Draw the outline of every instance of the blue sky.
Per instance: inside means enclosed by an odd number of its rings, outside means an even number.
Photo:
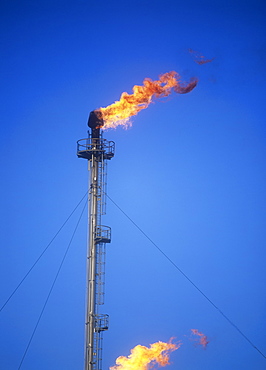
[[[76,141],[87,136],[87,117],[91,110],[114,103],[123,91],[130,93],[134,84],[141,84],[145,76],[155,79],[162,73],[175,70],[186,80],[194,76],[200,79],[195,90],[186,95],[175,95],[153,104],[133,118],[133,127],[127,130],[119,128],[105,132],[103,137],[116,142],[116,155],[108,164],[108,194],[178,266],[243,332],[262,352],[266,353],[265,328],[265,165],[266,139],[264,102],[266,49],[265,42],[265,6],[263,1],[153,1],[11,1],[1,1],[1,69],[2,73],[1,102],[1,221],[1,306],[87,191],[87,162],[76,157]],[[138,344],[148,345],[159,340],[167,341],[173,336],[184,343],[172,356],[168,370],[233,369],[265,369],[265,360],[154,247],[109,200],[103,223],[112,227],[112,243],[108,246],[106,272],[106,297],[102,312],[110,314],[110,330],[104,334],[103,369],[108,369],[119,355],[128,355],[131,348]],[[29,370],[70,370],[83,368],[85,279],[87,220],[84,214],[56,284],[21,368]],[[0,313],[1,331],[1,368],[8,370],[17,369],[27,345],[81,211],[80,207],[17,292]],[[206,351],[189,341],[190,328],[195,328],[207,335],[210,341]],[[191,47],[209,58],[215,58],[212,63],[197,65],[188,51]]]

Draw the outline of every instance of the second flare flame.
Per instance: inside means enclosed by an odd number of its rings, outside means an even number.
[[[147,370],[153,368],[157,364],[162,367],[169,364],[169,357],[170,353],[174,351],[180,347],[182,343],[175,344],[171,342],[167,343],[159,341],[155,343],[151,344],[149,348],[145,346],[138,345],[131,350],[131,354],[127,357],[123,356],[118,357],[116,361],[116,366],[111,367],[110,370]]]

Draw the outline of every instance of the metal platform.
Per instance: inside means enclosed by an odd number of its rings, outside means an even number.
[[[96,243],[110,243],[111,241],[111,228],[107,226],[99,225],[98,227],[97,225],[95,232],[94,239]]]
[[[87,139],[82,139],[77,142],[77,157],[82,158],[90,160],[92,156],[99,157],[103,156],[103,159],[107,159],[109,160],[114,156],[115,144],[113,141],[107,141],[106,139],[98,138],[85,138]]]
[[[95,315],[95,332],[99,332],[108,330],[109,322],[109,315],[105,314],[97,314],[99,315]]]

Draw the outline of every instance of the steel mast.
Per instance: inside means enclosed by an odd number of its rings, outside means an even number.
[[[88,227],[89,231],[88,241],[87,262],[87,293],[85,331],[85,370],[102,370],[102,332],[108,329],[109,315],[100,313],[99,306],[104,303],[104,289],[105,259],[106,243],[111,243],[111,228],[101,225],[101,217],[105,212],[105,197],[106,175],[107,160],[110,160],[114,155],[114,142],[103,139],[100,129],[104,123],[98,112],[92,111],[89,116],[88,125],[91,129],[91,133],[87,139],[82,139],[78,141],[77,152],[78,157],[88,159],[88,168],[90,172],[89,187]]]

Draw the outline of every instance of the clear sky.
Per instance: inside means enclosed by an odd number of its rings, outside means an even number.
[[[175,70],[186,80],[193,76],[199,79],[198,86],[188,95],[173,94],[165,100],[156,102],[133,118],[133,127],[127,130],[119,128],[105,132],[103,137],[116,142],[116,155],[108,164],[108,194],[202,291],[266,355],[265,298],[265,162],[266,146],[265,111],[265,67],[266,61],[264,1],[221,1],[137,0],[133,1],[55,0],[2,0],[0,5],[1,51],[1,226],[0,272],[1,280],[0,306],[4,303],[86,192],[88,175],[86,161],[76,157],[76,141],[87,136],[87,119],[90,111],[117,101],[123,91],[130,93],[133,85],[142,83],[145,77],[156,79],[160,74]],[[172,356],[168,370],[236,370],[265,370],[266,361],[169,262],[118,209],[112,202],[108,201],[103,223],[112,227],[112,243],[108,246],[106,270],[106,297],[102,312],[110,314],[110,329],[104,333],[103,370],[108,369],[119,355],[127,355],[136,344],[148,345],[159,340],[168,341],[172,336],[184,343]],[[75,370],[83,368],[87,220],[85,212],[21,368],[27,370]],[[1,334],[0,369],[14,370],[18,368],[80,214],[81,206],[0,314]],[[190,329],[197,329],[207,335],[210,342],[205,350],[190,341]],[[188,49],[195,50],[214,61],[203,65],[196,64]]]

